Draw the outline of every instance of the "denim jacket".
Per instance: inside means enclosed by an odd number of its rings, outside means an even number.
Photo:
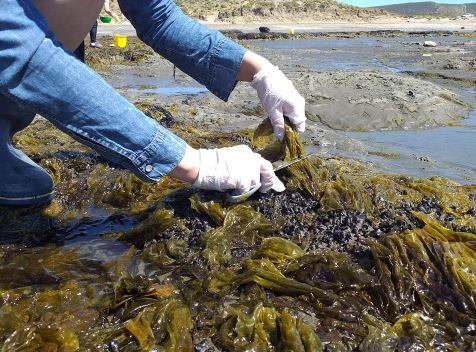
[[[77,60],[60,45],[48,30],[46,21],[30,0],[0,0],[0,117],[19,118],[25,115],[39,113],[59,128],[81,142],[90,146],[109,160],[129,169],[142,179],[148,181],[158,180],[176,167],[183,157],[187,145],[184,141],[141,112],[121,96],[96,73]],[[236,84],[236,77],[241,65],[245,49],[216,31],[209,29],[186,16],[172,0],[119,0],[121,10],[134,26],[140,38],[157,52],[175,64],[182,70],[204,85],[218,97],[226,101]]]

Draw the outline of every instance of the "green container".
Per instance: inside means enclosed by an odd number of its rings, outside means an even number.
[[[100,19],[103,23],[110,23],[112,20],[112,18],[108,16],[101,16]]]

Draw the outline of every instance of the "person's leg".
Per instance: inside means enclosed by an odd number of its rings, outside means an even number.
[[[5,96],[0,95],[0,165],[1,171],[0,194],[0,205],[7,205],[20,206],[35,205],[45,203],[52,199],[54,195],[54,184],[48,173],[32,161],[28,156],[12,145],[12,138],[14,134],[28,126],[33,120],[35,113],[30,112],[22,108]]]
[[[90,46],[92,47],[99,48],[103,46],[101,44],[97,42],[97,38],[98,22],[96,21],[90,31]]]
[[[95,43],[97,38],[97,36],[98,22],[96,21],[90,31],[90,39],[91,43]]]
[[[74,55],[82,62],[85,62],[85,42],[83,41],[78,48],[74,51]]]
[[[0,34],[0,93],[14,101],[21,102],[31,110],[40,114],[57,127],[77,140],[91,147],[112,163],[129,170],[145,181],[154,182],[173,171],[185,156],[187,149],[187,143],[163,127],[155,119],[150,119],[111,87],[101,76],[67,52],[55,40],[53,34],[49,31],[45,20],[29,0],[10,0],[2,3],[0,14],[0,28],[9,28]],[[0,181],[3,175],[0,171]]]

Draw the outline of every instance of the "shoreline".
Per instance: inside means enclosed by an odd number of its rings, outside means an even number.
[[[280,22],[274,22],[263,19],[263,21],[252,23],[237,23],[199,22],[209,27],[222,31],[241,31],[245,33],[250,33],[257,32],[260,26],[268,26],[273,32],[282,33],[286,33],[290,28],[294,29],[297,33],[303,33],[316,32],[331,33],[346,32],[350,33],[357,32],[391,31],[412,32],[439,32],[443,31],[467,33],[472,33],[476,32],[476,20],[422,19],[404,19],[382,20],[377,20],[370,22],[359,22],[337,21],[304,23]],[[99,24],[98,35],[102,36],[107,35],[112,35],[119,32],[128,35],[136,35],[134,28],[128,21],[120,24]]]

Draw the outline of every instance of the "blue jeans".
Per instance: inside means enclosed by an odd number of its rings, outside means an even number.
[[[187,145],[184,141],[141,112],[120,95],[97,74],[67,52],[48,30],[46,21],[30,0],[2,0],[0,15],[0,116],[27,117],[35,113],[42,115],[60,129],[79,141],[91,147],[109,160],[130,170],[143,180],[150,181],[158,180],[176,167],[183,157]],[[210,30],[187,17],[171,0],[119,0],[121,9],[135,27],[140,38],[223,100],[227,100],[234,87],[245,49],[226,38],[218,32]]]

